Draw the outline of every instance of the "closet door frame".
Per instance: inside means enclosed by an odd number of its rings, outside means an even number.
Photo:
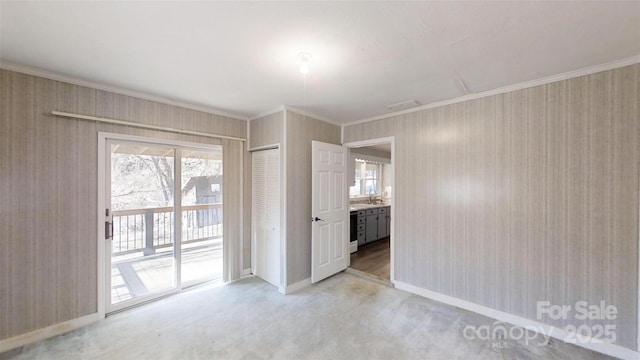
[[[251,210],[252,214],[251,237],[251,270],[253,274],[279,288],[282,288],[282,269],[281,264],[283,256],[281,251],[282,245],[282,232],[280,228],[282,217],[282,199],[280,190],[282,181],[281,176],[281,152],[279,146],[277,146],[252,151],[252,203]],[[271,240],[272,243],[276,239],[278,244],[271,244],[270,252],[268,243],[258,244],[258,226],[259,224],[257,204],[258,198],[256,194],[258,190],[266,193],[264,200],[267,204],[269,195],[274,193],[269,192],[267,182],[262,183],[259,190],[255,172],[256,160],[264,161],[265,171],[266,176],[268,177],[268,151],[275,151],[277,160],[278,167],[276,171],[270,173],[277,175],[277,193],[276,199],[271,199],[278,202],[276,211],[278,216],[276,222],[269,225],[274,227],[274,233],[277,228],[277,235],[270,237],[266,236],[261,241]],[[267,262],[267,270],[261,271],[263,260]],[[269,217],[265,208],[264,210],[265,222]],[[272,277],[268,275],[274,271],[278,274]],[[262,251],[267,251],[267,253],[262,253]]]

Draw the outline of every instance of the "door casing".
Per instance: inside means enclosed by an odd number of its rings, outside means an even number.
[[[391,164],[393,167],[393,173],[391,177],[392,189],[395,189],[396,164],[395,137],[391,135],[391,137],[378,138],[344,143],[343,145],[350,149],[383,144],[391,144]],[[391,199],[391,205],[390,214],[391,218],[390,225],[390,279],[391,283],[395,284],[395,216],[396,209],[395,206],[396,195],[397,190],[394,190]]]
[[[110,274],[111,261],[108,246],[109,242],[105,240],[105,219],[106,199],[108,187],[107,178],[110,174],[110,167],[106,162],[108,141],[123,141],[135,143],[144,143],[171,147],[175,147],[175,165],[174,170],[175,174],[181,174],[181,162],[176,160],[181,158],[181,148],[189,148],[205,150],[212,150],[222,144],[206,144],[176,140],[156,138],[107,132],[98,132],[98,177],[97,222],[96,237],[97,241],[98,289],[98,315],[103,320],[108,312],[117,311],[123,308],[133,306],[182,291],[186,286],[180,284],[174,289],[155,294],[152,298],[142,297],[138,300],[129,302],[126,306],[110,308],[111,295],[107,288],[111,281],[106,279]],[[174,194],[174,223],[175,229],[181,229],[181,217],[176,215],[181,213],[181,193],[177,190]],[[176,276],[180,279],[181,251],[181,231],[176,231],[174,246],[177,270]],[[174,183],[176,187],[181,188],[181,176],[174,176]]]

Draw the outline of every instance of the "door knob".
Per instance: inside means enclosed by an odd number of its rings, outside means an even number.
[[[316,217],[314,218],[312,218],[311,221],[314,222],[314,221],[316,222],[320,221],[324,221],[323,219]]]

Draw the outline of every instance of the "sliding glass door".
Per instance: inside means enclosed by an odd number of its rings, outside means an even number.
[[[107,243],[107,313],[172,293],[192,285],[214,280],[222,281],[222,196],[223,182],[221,145],[198,148],[166,144],[115,139],[107,139],[106,144],[105,175],[105,239]]]
[[[181,278],[183,286],[191,285],[210,280],[217,280],[222,281],[222,200],[223,179],[222,166],[222,151],[183,149],[181,158],[182,204]]]

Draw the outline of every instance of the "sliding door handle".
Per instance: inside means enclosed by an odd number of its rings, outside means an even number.
[[[108,240],[113,238],[113,222],[105,221],[105,240]]]

